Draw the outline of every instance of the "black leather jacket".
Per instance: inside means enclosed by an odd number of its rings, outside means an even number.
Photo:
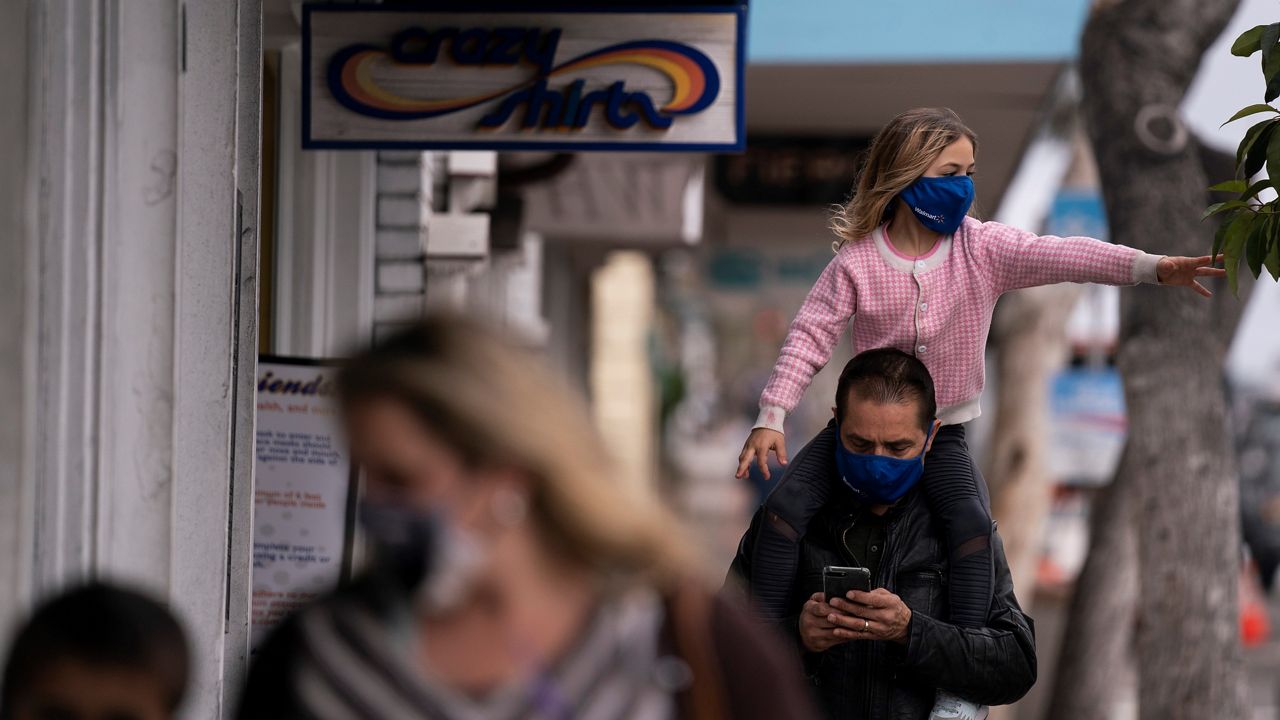
[[[996,580],[987,626],[978,630],[947,624],[946,566],[942,544],[922,493],[912,490],[888,513],[886,547],[875,584],[899,595],[912,612],[907,645],[872,641],[853,641],[816,654],[804,650],[798,635],[798,614],[809,596],[822,590],[821,569],[826,565],[848,565],[852,562],[840,539],[857,512],[852,493],[842,492],[843,486],[829,486],[827,499],[802,536],[798,538],[799,570],[780,629],[802,653],[808,678],[829,717],[865,720],[926,720],[940,686],[972,701],[989,705],[1010,704],[1023,696],[1035,683],[1037,671],[1033,620],[1022,611],[1015,596],[1005,554],[998,534],[993,533]],[[753,555],[762,524],[783,522],[787,507],[770,508],[798,495],[795,486],[776,494],[757,512],[741,542],[731,573],[751,589],[751,569],[763,566]],[[835,478],[832,428],[828,429],[792,460],[787,472]]]

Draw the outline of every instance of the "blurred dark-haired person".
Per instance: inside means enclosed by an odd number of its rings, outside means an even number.
[[[398,334],[352,360],[339,377],[351,453],[366,475],[361,521],[375,549],[372,567],[353,583],[296,615],[265,641],[253,662],[240,718],[384,718],[580,720],[814,718],[795,656],[766,636],[744,611],[714,595],[700,583],[689,540],[651,495],[620,485],[583,404],[535,353],[475,322],[438,317]]]
[[[95,582],[70,590],[42,604],[16,633],[5,665],[0,700],[0,720],[165,720],[175,717],[187,685],[189,661],[187,640],[179,623],[164,606],[140,593]]]
[[[982,622],[977,626],[954,623],[947,598],[954,573],[937,518],[919,486],[925,467],[946,444],[962,443],[964,438],[940,434],[932,378],[921,360],[893,348],[861,352],[846,365],[839,379],[833,421],[794,458],[743,538],[730,575],[744,582],[754,601],[778,607],[778,628],[794,641],[829,717],[868,720],[983,720],[986,706],[1014,702],[1032,688],[1037,672],[1033,625],[1017,602],[999,534],[991,531],[995,575]],[[865,569],[869,590],[828,593],[823,579],[826,567]],[[804,533],[793,529],[796,516],[810,517]]]

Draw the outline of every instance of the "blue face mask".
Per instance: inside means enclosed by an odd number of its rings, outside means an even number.
[[[974,199],[975,191],[972,179],[968,175],[939,177],[920,177],[899,195],[908,205],[918,220],[931,231],[945,235],[951,235],[959,228]]]
[[[922,477],[925,452],[913,458],[903,459],[872,454],[855,453],[848,450],[840,440],[839,429],[837,424],[836,464],[842,480],[862,501],[872,504],[891,505],[903,497]],[[932,427],[926,437],[926,449],[933,431]]]

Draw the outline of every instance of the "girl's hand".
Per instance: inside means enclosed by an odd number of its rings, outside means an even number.
[[[774,450],[780,463],[784,465],[788,464],[784,437],[782,433],[767,428],[756,428],[750,434],[739,457],[739,463],[736,475],[737,479],[745,479],[748,475],[748,470],[753,460],[758,465],[766,480],[771,480],[771,475],[768,467],[767,456],[770,449]]]
[[[1197,279],[1201,277],[1226,277],[1226,269],[1212,267],[1214,263],[1224,258],[1220,254],[1215,261],[1208,256],[1192,257],[1162,257],[1157,264],[1157,276],[1160,284],[1190,287],[1204,297],[1212,297],[1212,292],[1205,288]]]

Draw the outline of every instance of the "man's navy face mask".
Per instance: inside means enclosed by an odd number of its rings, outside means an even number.
[[[864,503],[890,505],[903,497],[922,478],[925,450],[915,457],[903,459],[872,454],[856,453],[848,450],[840,440],[839,429],[837,424],[836,464],[842,480]],[[926,450],[933,432],[932,427],[927,435],[924,446]]]
[[[959,228],[974,199],[975,191],[972,178],[966,175],[937,177],[920,177],[900,194],[920,222],[931,231],[945,235],[951,235]]]

